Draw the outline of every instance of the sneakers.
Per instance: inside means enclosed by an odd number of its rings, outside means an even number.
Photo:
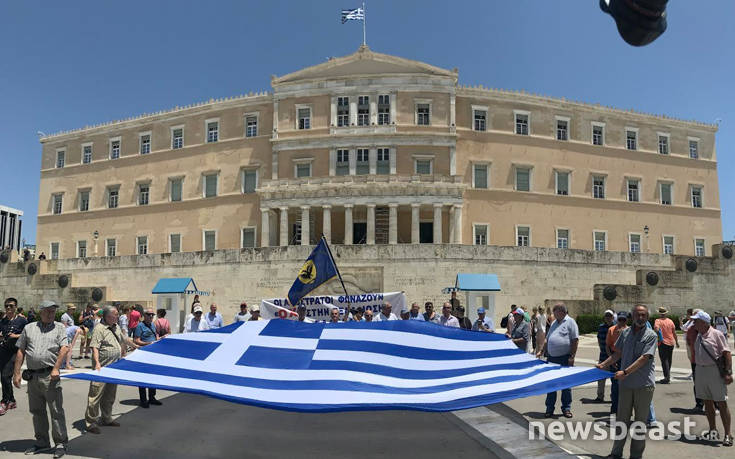
[[[53,457],[56,459],[63,457],[66,453],[66,448],[64,444],[60,444],[56,445]]]

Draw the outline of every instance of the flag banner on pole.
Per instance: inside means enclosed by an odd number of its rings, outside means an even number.
[[[307,323],[284,320],[236,322],[223,328],[201,332],[171,335],[131,353],[125,358],[99,370],[63,376],[69,378],[201,394],[238,403],[284,410],[310,412],[395,409],[442,411],[465,409],[560,390],[610,377],[612,373],[589,367],[567,367],[546,363],[517,348],[513,342],[500,334],[470,331],[417,321],[404,321],[328,323]]]
[[[306,307],[306,318],[312,321],[327,321],[332,308],[336,307],[340,309],[340,315],[344,314],[346,308],[350,306],[357,308],[361,307],[365,310],[371,310],[377,315],[381,310],[383,303],[387,302],[391,304],[393,313],[399,317],[401,312],[407,309],[405,292],[386,292],[384,293],[365,293],[350,295],[328,295],[303,297],[298,304]],[[285,298],[261,299],[260,314],[263,319],[297,319],[296,307],[290,307]]]
[[[354,20],[365,20],[364,13],[364,8],[357,8],[355,9],[343,9],[341,12],[341,21],[343,25],[346,21]]]
[[[288,293],[288,299],[292,305],[298,304],[301,299],[310,292],[337,275],[336,267],[327,247],[325,238],[321,238],[319,242],[307,259],[301,268],[296,279],[293,284]]]

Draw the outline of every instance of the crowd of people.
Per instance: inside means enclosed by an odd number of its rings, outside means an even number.
[[[171,333],[171,325],[166,318],[166,310],[125,305],[120,307],[89,305],[78,315],[74,304],[69,304],[57,323],[56,316],[58,306],[50,300],[39,304],[38,320],[25,317],[15,298],[6,298],[0,322],[0,373],[2,377],[2,398],[0,416],[17,407],[13,387],[20,388],[22,379],[28,382],[29,409],[32,415],[36,442],[28,454],[54,449],[54,458],[66,454],[67,432],[59,379],[61,369],[73,369],[72,354],[78,340],[78,359],[90,359],[90,367],[96,370],[115,362],[134,349],[152,344]],[[665,308],[658,308],[659,316],[651,327],[648,308],[639,304],[631,312],[606,310],[597,334],[600,351],[597,368],[611,371],[611,415],[629,425],[632,419],[651,425],[656,422],[653,400],[656,383],[654,357],[657,349],[664,377],[657,383],[670,384],[673,349],[680,346],[675,325]],[[727,385],[732,383],[732,361],[728,340],[735,325],[735,310],[727,317],[717,312],[712,317],[702,310],[689,310],[678,326],[683,331],[694,384],[695,409],[705,412],[709,425],[709,439],[717,438],[716,415],[718,410],[724,427],[723,446],[732,446],[730,412],[727,403]],[[573,367],[579,344],[579,327],[562,302],[550,308],[538,307],[530,309],[512,304],[508,313],[499,326],[518,348],[554,364]],[[437,314],[432,302],[425,302],[423,313],[416,302],[396,316],[390,303],[384,302],[378,310],[358,308],[331,309],[328,322],[415,320],[474,331],[497,333],[498,329],[483,307],[477,309],[477,320],[469,320],[454,291]],[[100,434],[100,427],[120,426],[111,416],[117,385],[91,381],[85,415],[86,432]],[[226,323],[214,302],[206,313],[197,295],[185,320],[184,333],[222,328]],[[262,321],[259,306],[243,302],[232,322]],[[160,405],[155,389],[140,387],[139,394],[141,408]],[[572,389],[562,389],[561,394],[561,414],[571,419]],[[549,392],[546,397],[545,417],[554,417],[558,393]],[[646,441],[631,439],[631,457],[641,457]],[[615,441],[610,458],[622,457],[626,437]],[[604,402],[605,382],[598,381],[596,402]],[[308,321],[305,306],[296,307],[299,321]],[[52,432],[49,438],[49,411]],[[24,361],[27,368],[21,372]]]

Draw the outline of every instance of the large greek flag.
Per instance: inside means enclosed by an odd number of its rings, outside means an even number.
[[[400,409],[443,411],[469,408],[571,387],[610,377],[610,373],[593,368],[560,366],[543,362],[520,350],[503,335],[462,330],[419,321],[324,323],[313,324],[275,319],[232,324],[220,329],[195,333],[173,335],[135,351],[127,357],[98,371],[74,374],[65,377],[201,394],[240,403],[285,410],[315,412],[355,410]]]

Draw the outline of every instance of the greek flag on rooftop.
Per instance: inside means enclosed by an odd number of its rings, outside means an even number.
[[[354,9],[343,9],[341,12],[341,21],[343,24],[347,21],[352,20],[364,20],[364,12],[363,8],[358,8]]]
[[[520,350],[503,335],[462,330],[419,321],[354,322],[340,323],[307,323],[277,320],[237,323],[211,331],[170,335],[151,345],[140,348],[123,359],[99,370],[65,376],[72,378],[155,388],[200,394],[239,403],[292,411],[317,412],[356,410],[405,409],[431,411],[445,411],[469,408],[558,390],[610,377],[610,373],[589,367],[564,367],[543,362]]]

